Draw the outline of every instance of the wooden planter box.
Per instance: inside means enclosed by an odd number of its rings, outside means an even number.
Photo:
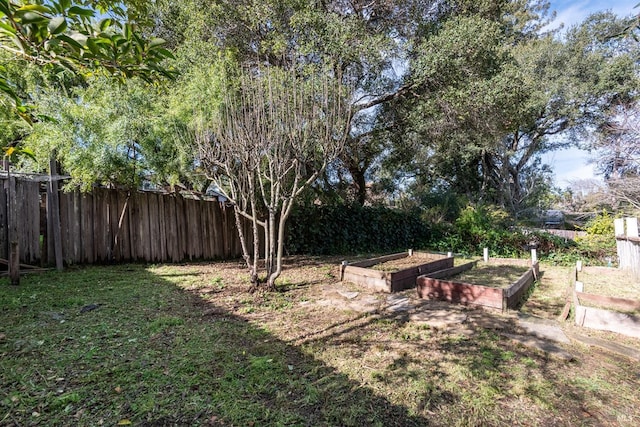
[[[364,286],[374,291],[387,293],[396,292],[415,287],[416,283],[416,278],[421,275],[448,268],[453,267],[453,257],[448,257],[444,255],[421,252],[413,252],[410,256],[409,253],[399,253],[347,264],[342,266],[341,275],[341,280],[350,282]],[[415,258],[416,265],[408,268],[393,272],[386,272],[368,268],[375,265],[390,261],[401,259],[408,257]]]
[[[515,282],[506,288],[498,288],[489,286],[446,280],[445,279],[475,267],[476,261],[456,267],[420,276],[416,280],[418,294],[420,298],[428,299],[443,300],[456,303],[479,305],[503,310],[516,307],[539,274],[539,266],[537,262],[523,275]],[[496,260],[489,263],[498,264],[523,264],[518,260]]]
[[[609,331],[637,338],[640,338],[640,315],[628,314],[623,312],[636,312],[640,311],[640,301],[638,300],[616,297],[612,297],[577,291],[575,284],[580,274],[575,268],[572,273],[573,277],[573,303],[575,307],[575,324],[584,327],[599,330]],[[596,305],[602,308],[585,305],[584,304]]]
[[[632,311],[636,311],[640,310],[640,301],[632,300],[621,298],[608,297],[580,292],[574,292],[575,316],[575,321],[576,325],[593,329],[609,331],[622,334],[631,337],[640,338],[640,316],[623,313],[614,310]],[[582,305],[583,301],[611,308],[612,310],[604,308],[598,308]]]

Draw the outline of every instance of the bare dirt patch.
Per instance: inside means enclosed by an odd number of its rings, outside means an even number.
[[[416,257],[408,256],[403,258],[388,261],[373,265],[370,268],[375,270],[387,272],[395,272],[428,263],[440,259],[435,257]]]
[[[530,269],[522,266],[504,265],[485,265],[480,263],[469,270],[453,276],[448,279],[458,282],[474,284],[498,288],[507,288],[514,283]]]

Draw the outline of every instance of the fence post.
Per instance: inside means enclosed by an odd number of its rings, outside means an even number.
[[[621,236],[625,236],[625,228],[624,223],[625,225],[625,220],[621,218],[614,219],[614,221],[615,237]]]
[[[9,176],[9,192],[8,196],[9,202],[8,228],[9,242],[9,271],[10,281],[12,285],[19,285],[20,281],[20,260],[18,226],[18,215],[16,195],[16,178],[10,175]]]
[[[626,230],[627,228],[626,236],[629,237],[638,238],[639,236],[638,225],[638,218],[630,217],[626,219]]]
[[[56,268],[59,271],[63,270],[63,260],[61,234],[60,209],[59,197],[57,175],[55,179],[54,177],[57,173],[57,168],[56,161],[52,155],[50,162],[50,168],[49,185],[47,189],[47,220],[49,221],[53,235],[48,237],[53,239],[53,246]]]

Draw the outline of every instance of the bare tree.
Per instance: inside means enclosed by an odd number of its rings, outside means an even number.
[[[629,176],[640,176],[640,111],[636,104],[619,106],[613,110],[610,118],[600,126],[597,133],[598,137],[594,147],[597,151],[596,165],[598,170],[607,179],[619,179]]]
[[[595,145],[597,170],[605,177],[608,186],[608,190],[617,205],[621,208],[629,206],[635,209],[640,209],[640,112],[637,103],[620,105],[612,113],[611,118],[598,129],[598,138]]]
[[[201,159],[210,178],[233,205],[244,257],[251,276],[252,291],[264,284],[267,290],[275,290],[275,280],[281,275],[285,226],[297,196],[319,176],[328,164],[340,154],[347,135],[351,112],[340,83],[341,79],[327,72],[304,77],[297,76],[290,72],[272,68],[251,70],[240,77],[238,85],[229,84],[224,92],[221,112],[212,123],[203,123],[195,133]],[[260,249],[261,231],[265,250],[264,277],[260,273]],[[252,226],[252,237],[243,234],[243,218],[248,219]]]

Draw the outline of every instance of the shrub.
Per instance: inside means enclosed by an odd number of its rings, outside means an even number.
[[[392,209],[380,206],[364,207],[357,205],[310,205],[297,207],[290,218],[286,244],[287,251],[292,254],[344,254],[368,252],[380,252],[424,247],[429,243],[430,226],[420,219],[420,213],[417,209],[409,210]]]
[[[611,259],[617,259],[616,243],[614,227],[614,218],[609,215],[607,211],[603,211],[588,222],[585,227],[586,236],[580,237],[575,240],[578,245],[579,253],[583,259],[591,260],[591,262],[603,265],[607,265]]]

